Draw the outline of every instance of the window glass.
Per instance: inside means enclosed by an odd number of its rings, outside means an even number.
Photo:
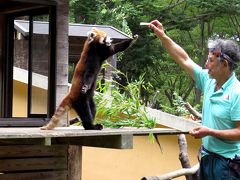
[[[49,61],[48,63],[49,55],[49,25],[48,21],[49,19],[48,15],[41,15],[37,16],[26,16],[15,18],[14,23],[15,27],[14,40],[14,56],[13,71],[14,77],[13,86],[13,90],[12,117],[30,117],[35,115],[33,114],[47,114],[48,94],[48,79]]]

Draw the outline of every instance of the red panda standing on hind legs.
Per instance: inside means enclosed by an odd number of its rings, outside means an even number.
[[[115,44],[112,44],[109,36],[103,31],[94,28],[88,33],[88,37],[84,44],[84,46],[79,60],[75,68],[72,80],[72,85],[68,94],[64,98],[60,104],[57,108],[49,123],[40,128],[43,130],[49,130],[55,128],[59,121],[62,116],[72,108],[76,111],[82,122],[82,124],[85,130],[100,130],[104,127],[100,124],[93,125],[96,112],[96,106],[93,97],[96,86],[96,82],[98,74],[104,61],[109,57],[121,51],[125,50],[133,44],[137,39],[139,35],[135,35],[133,39],[125,40]]]

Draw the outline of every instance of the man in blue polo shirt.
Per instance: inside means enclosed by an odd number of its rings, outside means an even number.
[[[218,39],[209,41],[208,45],[209,51],[208,57],[206,63],[206,69],[203,69],[193,61],[190,58],[186,52],[169,37],[165,34],[163,26],[158,20],[155,20],[150,23],[149,27],[154,31],[161,41],[163,45],[174,60],[195,80],[197,88],[203,92],[202,126],[195,128],[189,133],[196,138],[202,138],[203,147],[202,148],[202,156],[200,166],[200,180],[240,179],[240,164],[235,163],[235,169],[229,166],[229,162],[233,162],[232,159],[237,160],[240,156],[240,83],[237,78],[234,71],[237,69],[237,64],[240,60],[240,48],[235,41]]]

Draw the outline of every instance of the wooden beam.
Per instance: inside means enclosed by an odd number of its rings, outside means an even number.
[[[83,137],[79,137],[67,138],[69,137],[63,138],[56,138],[56,143],[59,144],[64,144],[75,145],[84,146],[99,147],[106,148],[125,149],[132,149],[133,145],[133,135],[127,134],[129,135],[121,135],[103,136],[95,136]]]
[[[55,156],[59,157],[62,156],[66,156],[68,146],[64,145],[54,145],[50,146],[34,145],[28,146],[30,145],[9,145],[5,146],[1,145],[0,148],[0,159],[5,158],[9,158],[32,157],[46,157]]]
[[[0,139],[0,145],[50,145],[46,142],[46,138],[19,138],[15,139],[16,138],[12,139]]]
[[[167,113],[154,109],[151,108],[147,108],[148,114],[150,117],[155,119],[157,123],[162,125],[165,126],[182,131],[183,132],[188,132],[195,127],[200,126],[201,124],[197,122],[190,120],[186,119],[182,117],[177,116]]]
[[[34,10],[45,7],[46,6],[40,5],[36,5],[34,6],[30,4],[25,4],[23,5],[17,5],[10,8],[2,8],[0,13],[3,14],[17,13],[19,12],[31,10],[31,11]]]
[[[66,170],[67,168],[67,158],[65,157],[44,157],[40,158],[20,158],[4,159],[0,159],[0,172],[20,171],[22,171],[29,170],[27,171],[34,170]]]
[[[17,2],[28,3],[39,4],[52,5],[56,5],[57,4],[56,0],[37,0],[39,1],[33,0],[12,0],[10,1]]]
[[[134,127],[114,129],[109,128],[105,128],[101,131],[97,130],[85,130],[81,127],[77,126],[72,126],[70,127],[58,127],[52,130],[39,130],[41,129],[36,127],[34,128],[0,128],[0,140],[3,139],[20,139],[24,138],[28,139],[37,138],[44,138],[48,137],[55,138],[60,137],[58,138],[65,137],[77,137],[98,136],[103,136],[122,135],[129,135],[127,134],[136,135],[147,135],[150,133],[162,135],[179,134],[184,132],[178,130],[167,128],[156,128],[152,129],[146,128],[134,128]]]
[[[80,127],[75,127],[59,127],[52,130],[40,130],[40,128],[0,128],[0,145],[41,145],[48,146],[58,144],[78,145],[109,148],[115,148],[120,149],[118,148],[127,149],[132,148],[133,135],[148,135],[151,133],[161,135],[170,135],[183,133],[187,133],[189,132],[184,132],[177,130],[166,128],[156,128],[152,129],[144,128],[129,128],[111,129],[107,128],[100,131],[96,130],[85,130]]]
[[[1,174],[0,172],[0,179],[5,180],[11,180],[15,179],[22,180],[49,180],[53,179],[60,180],[66,180],[68,176],[68,172],[66,171],[44,171],[42,172],[21,172],[15,173]]]

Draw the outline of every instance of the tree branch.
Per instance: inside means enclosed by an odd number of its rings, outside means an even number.
[[[185,175],[191,175],[196,173],[199,168],[199,163],[195,165],[191,168],[185,168],[181,169],[168,173],[158,176],[152,176],[144,177],[140,180],[167,180],[179,177]]]
[[[201,113],[200,113],[193,108],[187,101],[184,105],[187,110],[195,117],[198,119],[201,119],[202,117]]]
[[[185,177],[186,175],[186,180],[193,180],[197,179],[197,178],[196,174],[199,168],[199,163],[191,167],[188,156],[187,147],[187,143],[186,138],[184,134],[180,134],[178,137],[178,142],[180,151],[179,156],[183,169],[181,169],[171,172],[158,176],[150,176],[144,177],[140,180],[167,180],[179,177],[184,175]]]

